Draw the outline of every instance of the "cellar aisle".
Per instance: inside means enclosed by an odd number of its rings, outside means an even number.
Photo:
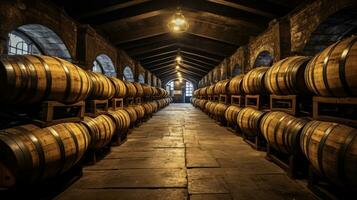
[[[251,200],[260,199],[313,199],[312,194],[300,182],[296,182],[287,177],[284,171],[265,159],[265,153],[256,151],[224,127],[218,125],[204,113],[188,104],[172,104],[154,115],[148,122],[142,124],[139,128],[135,128],[125,144],[112,148],[112,152],[96,164],[85,168],[83,177],[56,198],[62,200],[85,199],[89,200],[96,199],[114,200],[121,199],[189,199],[193,200],[200,199],[208,200],[213,199],[247,199]]]

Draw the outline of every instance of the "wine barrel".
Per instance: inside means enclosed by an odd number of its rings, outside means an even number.
[[[57,176],[65,172],[76,164],[81,158],[89,145],[90,139],[89,133],[85,127],[78,123],[64,123],[41,129],[33,125],[27,125],[19,126],[3,130],[0,130],[0,171],[0,187],[13,187],[17,185],[28,184],[33,183]]]
[[[81,123],[86,127],[90,135],[91,141],[89,148],[94,149],[100,149],[106,145],[110,142],[113,136],[116,129],[115,123],[114,122],[109,116],[105,115],[100,115],[94,118],[88,117],[84,117],[84,119]]]
[[[109,111],[105,114],[107,115],[112,118],[112,119],[115,123],[116,127],[116,132],[118,132],[120,134],[126,134],[126,131],[129,129],[130,125],[130,116],[126,110],[121,109],[121,110],[112,111],[112,110]]]
[[[137,93],[136,91],[136,97],[142,97],[144,94],[143,88],[141,84],[137,82],[133,82],[133,83],[136,88]]]
[[[238,75],[237,75],[230,80],[228,87],[228,93],[232,95],[241,95],[243,93],[242,84],[244,75],[242,74]]]
[[[141,105],[143,106],[145,110],[145,114],[148,114],[149,115],[153,113],[154,112],[154,108],[153,108],[152,104],[148,103],[145,103]]]
[[[127,90],[125,83],[121,80],[113,77],[108,77],[111,81],[114,87],[115,93],[114,91],[114,96],[112,97],[119,98],[124,98],[126,96]]]
[[[282,153],[287,154],[293,154],[295,155],[301,152],[299,147],[300,135],[302,130],[304,126],[307,122],[307,120],[299,118],[296,118],[286,113],[282,112],[269,112],[265,114],[261,121],[260,126],[261,133],[262,133],[270,146]]]
[[[222,103],[218,103],[214,108],[214,112],[213,110],[214,115],[220,118],[224,118],[225,114],[225,112],[228,107],[227,105]]]
[[[214,89],[215,85],[210,85],[212,86],[207,87],[207,93],[206,91],[207,95],[213,95],[214,93]]]
[[[47,100],[58,101],[64,103],[72,103],[84,100],[88,95],[91,89],[91,81],[87,73],[82,69],[74,65],[69,62],[56,57],[33,55],[0,55],[0,90],[1,96],[0,101],[2,102],[14,104],[29,104],[38,103]]]
[[[207,87],[203,87],[203,89],[202,87],[199,93],[200,96],[207,96],[207,90],[208,88]]]
[[[210,101],[208,101],[205,106],[207,112],[213,115],[215,115],[214,110],[215,112],[215,107],[216,107],[218,103]]]
[[[133,126],[136,122],[138,118],[136,110],[131,106],[127,107],[124,107],[124,110],[126,110],[130,117],[130,124]]]
[[[242,132],[243,133],[248,136],[251,137],[252,137],[256,136],[260,134],[260,130],[259,128],[260,122],[265,113],[265,112],[259,110],[253,109],[255,108],[245,107],[247,108],[243,108],[239,113],[237,117],[237,124]]]
[[[354,36],[335,43],[324,50],[313,58],[308,64],[305,71],[305,81],[307,86],[309,90],[319,96],[331,96],[340,97],[353,96],[357,96],[357,42],[357,36]]]
[[[157,97],[160,93],[158,88],[156,87],[152,87],[153,94],[152,95],[153,97]]]
[[[243,81],[242,86],[243,90],[246,94],[250,94],[254,95],[255,94],[259,94],[266,93],[266,90],[264,84],[264,78],[266,71],[270,68],[268,67],[257,67],[248,72],[243,78]]]
[[[232,105],[228,107],[225,112],[225,119],[231,124],[236,125],[237,123],[237,119],[238,115],[242,108]]]
[[[86,98],[91,99],[104,100],[109,99],[113,97],[115,93],[115,89],[113,84],[112,83],[109,78],[104,75],[100,73],[92,72],[87,72],[92,82],[92,88],[90,93],[88,97]]]
[[[224,80],[222,80],[216,83],[214,89],[214,93],[215,95],[226,94],[228,93],[228,87],[230,80],[228,79]]]
[[[266,73],[265,76],[264,81],[266,89],[272,94],[280,95],[299,94],[306,94],[307,88],[305,83],[304,76],[305,69],[307,64],[310,59],[308,57],[300,56],[292,56],[279,61],[272,66]]]
[[[145,115],[145,108],[141,105],[136,105],[132,108],[134,108],[137,114],[137,118],[140,119],[142,119]]]
[[[135,86],[132,82],[126,81],[123,82],[125,83],[127,90],[126,97],[135,97],[137,93],[137,90]]]
[[[335,184],[342,187],[348,187],[353,189],[357,188],[357,130],[348,126],[331,122],[311,121],[306,124],[302,131],[300,141],[300,145],[303,152],[315,170]]]
[[[143,92],[144,92],[144,96],[149,97],[151,97],[153,93],[151,86],[150,86],[146,84],[142,84]]]
[[[194,98],[195,97],[199,96],[199,95],[201,88],[198,89],[196,89],[193,93]]]

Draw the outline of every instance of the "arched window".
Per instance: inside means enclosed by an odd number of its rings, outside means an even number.
[[[166,87],[168,91],[169,92],[174,90],[174,81],[171,81],[167,83],[166,86]]]
[[[138,77],[138,79],[139,83],[145,83],[145,79],[143,74],[140,74]]]
[[[130,81],[130,82],[134,82],[134,78],[133,73],[130,67],[128,67],[128,66],[124,68],[123,75],[123,80]]]
[[[186,88],[185,86],[186,90],[185,95],[188,97],[192,96],[193,92],[193,85],[190,81],[186,81],[186,86],[185,84]]]
[[[97,56],[93,63],[92,71],[94,72],[98,72],[106,75],[107,76],[112,77],[116,77],[117,75],[115,68],[112,61],[111,60],[107,55],[103,54]]]
[[[232,72],[232,76],[238,75],[241,74],[241,68],[239,64],[236,64],[234,67],[233,71]]]
[[[273,62],[273,58],[269,52],[267,51],[263,51],[259,53],[256,59],[253,67],[255,68],[256,67],[267,66],[271,66]]]
[[[39,55],[42,54],[39,50],[37,46],[25,35],[24,35],[17,31],[13,31],[12,33],[9,33],[8,52],[9,55],[18,55],[31,54],[35,54]]]
[[[67,60],[71,61],[71,57],[68,50],[63,42],[55,32],[48,28],[42,25],[36,24],[26,24],[28,25],[23,25],[10,32],[8,36],[9,40],[8,45],[8,54],[13,55],[36,54],[41,54],[59,57]]]

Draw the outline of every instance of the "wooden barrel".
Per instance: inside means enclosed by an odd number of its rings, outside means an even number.
[[[156,112],[158,111],[158,105],[156,101],[150,101],[152,102],[148,102],[152,105],[153,109],[153,111]]]
[[[72,103],[84,100],[91,90],[91,82],[87,73],[83,70],[67,61],[54,57],[34,55],[0,55],[0,92],[1,96],[0,101],[13,104],[30,104],[37,103],[48,100],[58,101],[64,103]]]
[[[242,132],[243,133],[248,136],[251,137],[252,137],[256,136],[260,134],[260,130],[259,128],[260,122],[265,112],[259,110],[253,109],[255,108],[245,107],[247,108],[243,108],[239,113],[237,117],[237,124]]]
[[[307,122],[307,120],[299,118],[296,118],[286,113],[282,112],[267,112],[262,119],[260,125],[260,129],[265,138],[271,147],[285,154],[297,154],[301,152],[299,147],[300,135],[302,130],[304,126]]]
[[[24,125],[11,128],[0,131],[0,171],[0,187],[12,187],[16,185],[28,184],[40,181],[57,176],[65,172],[76,164],[81,158],[89,145],[90,139],[89,133],[85,127],[78,123],[64,123],[41,129],[33,125]]]
[[[309,90],[319,96],[333,96],[340,97],[353,96],[357,96],[357,42],[357,35],[338,42],[330,46],[314,57],[308,64],[305,71],[305,81],[307,86]]]
[[[135,97],[137,93],[137,90],[135,86],[132,82],[126,81],[123,82],[125,83],[127,90],[126,97]]]
[[[238,115],[242,108],[232,105],[228,107],[225,112],[225,118],[230,124],[235,125],[237,124],[237,119]]]
[[[143,106],[145,110],[145,114],[149,115],[153,113],[154,112],[154,108],[153,108],[152,104],[148,103],[145,103],[141,105]]]
[[[242,84],[244,75],[242,74],[238,75],[237,75],[230,80],[228,87],[228,93],[232,95],[241,95],[243,93]]]
[[[112,111],[112,110],[109,111],[105,114],[107,115],[112,118],[112,119],[115,123],[116,127],[116,132],[120,134],[125,134],[128,129],[129,129],[130,125],[130,116],[126,110],[121,109],[121,110]]]
[[[306,94],[307,88],[304,78],[304,74],[306,66],[310,58],[302,56],[292,56],[279,61],[276,63],[266,72],[264,80],[265,86],[268,91],[272,94],[280,95],[299,94]]]
[[[111,81],[114,87],[115,93],[114,91],[114,96],[112,97],[117,98],[124,98],[126,96],[127,90],[125,83],[121,80],[113,77],[108,77]]]
[[[153,93],[151,86],[150,86],[146,84],[142,84],[143,92],[144,92],[144,96],[149,97],[151,97]]]
[[[353,189],[357,188],[357,130],[348,126],[330,122],[312,121],[306,124],[302,131],[300,141],[300,145],[303,152],[312,165],[318,173],[337,185],[343,187],[348,187]]]
[[[99,149],[103,147],[108,144],[111,140],[115,130],[116,130],[116,127],[114,122],[109,116],[105,115],[100,115],[95,118],[88,117],[84,117],[84,119],[81,123],[86,127],[89,133],[91,138],[91,142],[89,146],[89,148],[95,149]]]
[[[112,83],[109,78],[104,75],[100,73],[92,72],[87,72],[92,82],[92,88],[90,93],[88,97],[86,98],[90,99],[103,100],[109,99],[113,97],[115,93],[115,89],[113,84]]]
[[[199,95],[201,88],[198,89],[196,89],[193,93],[194,98],[195,97],[199,96]]]
[[[130,117],[130,124],[133,125],[135,124],[138,118],[136,110],[131,106],[127,107],[122,108],[125,110],[126,110]]]
[[[215,85],[212,85],[207,88],[207,93],[206,91],[207,95],[213,95],[214,93],[214,89]]]
[[[254,95],[255,94],[259,94],[266,93],[266,90],[264,84],[264,78],[266,71],[270,68],[268,67],[258,67],[253,69],[246,74],[244,75],[243,80],[242,87],[245,93]]]
[[[162,88],[158,88],[157,86],[156,90],[157,88],[158,93],[157,97],[162,98],[164,98],[168,96],[168,92],[164,89]]]
[[[199,95],[203,96],[207,96],[207,90],[208,88],[207,87],[203,87],[203,89],[202,87],[199,93]]]
[[[228,107],[227,105],[222,103],[218,103],[214,108],[214,112],[213,110],[214,115],[220,118],[224,118],[225,114],[225,112]]]
[[[137,118],[140,119],[142,119],[145,115],[145,108],[141,105],[136,105],[132,108],[134,108],[137,114]]]
[[[209,113],[213,115],[214,115],[214,111],[216,106],[217,106],[218,103],[210,101],[208,101],[205,106],[205,110]]]
[[[215,95],[226,94],[228,93],[228,87],[230,80],[228,79],[224,80],[222,80],[216,83],[214,89],[214,93]]]
[[[141,84],[137,82],[133,82],[133,83],[136,88],[137,93],[136,91],[136,97],[142,97],[144,94],[143,88]]]

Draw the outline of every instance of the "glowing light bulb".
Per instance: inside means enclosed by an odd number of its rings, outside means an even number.
[[[179,69],[180,68],[179,65],[176,65],[176,69]]]
[[[177,56],[176,59],[177,63],[181,63],[182,59],[182,57],[181,56]]]

